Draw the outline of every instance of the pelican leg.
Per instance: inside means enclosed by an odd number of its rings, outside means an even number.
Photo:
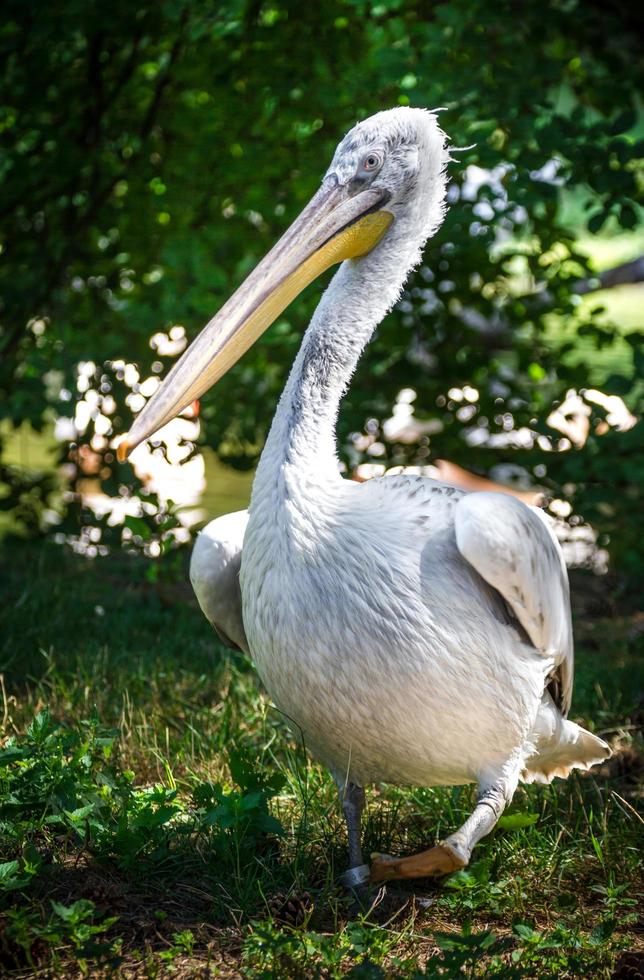
[[[459,829],[435,847],[412,856],[403,858],[395,858],[387,855],[373,854],[369,881],[374,883],[382,880],[444,875],[465,867],[469,862],[472,851],[476,844],[494,828],[507,802],[506,797],[501,788],[494,787],[485,790],[479,796],[476,808],[471,815]]]
[[[346,783],[340,787],[340,796],[347,828],[349,851],[349,869],[341,876],[341,880],[345,887],[356,889],[365,884],[369,876],[369,867],[363,861],[361,841],[361,818],[365,803],[365,793],[363,788],[353,783]]]

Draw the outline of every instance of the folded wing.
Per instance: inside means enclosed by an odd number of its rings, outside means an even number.
[[[555,662],[549,682],[549,689],[557,706],[565,716],[570,708],[573,676],[573,647],[568,578],[560,546],[541,512],[506,494],[493,492],[477,492],[463,497],[456,506],[454,515],[457,546],[463,556],[485,580],[499,592],[537,650]]]
[[[248,511],[240,511],[214,519],[199,534],[193,550],[190,566],[190,579],[201,609],[223,643],[234,649],[241,649],[248,654],[248,645],[243,622],[241,595],[239,580],[244,535],[248,521]]]

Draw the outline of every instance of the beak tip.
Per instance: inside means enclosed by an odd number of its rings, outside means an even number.
[[[130,446],[127,440],[127,437],[122,439],[117,448],[117,458],[120,463],[126,462],[128,456],[130,451]]]

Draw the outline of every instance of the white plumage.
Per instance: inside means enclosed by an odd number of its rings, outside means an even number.
[[[243,622],[239,578],[243,540],[248,520],[248,511],[238,511],[220,517],[212,521],[200,532],[192,552],[190,567],[190,580],[201,609],[225,645],[248,652],[248,645]]]
[[[359,484],[341,478],[336,455],[335,425],[338,406],[365,343],[398,297],[411,267],[419,261],[424,242],[443,219],[447,141],[431,112],[396,108],[357,125],[339,145],[320,194],[342,193],[354,201],[366,192],[392,220],[377,242],[341,265],[314,314],[280,402],[256,475],[249,512],[212,522],[197,541],[190,575],[203,610],[230,641],[250,651],[271,698],[302,732],[310,750],[329,767],[341,788],[349,832],[352,884],[369,874],[360,852],[359,821],[365,783],[379,780],[422,785],[477,783],[479,803],[466,824],[440,845],[408,859],[375,857],[371,880],[444,872],[465,865],[476,842],[491,829],[521,779],[545,781],[604,759],[610,751],[604,742],[566,719],[572,692],[573,652],[567,575],[559,546],[540,512],[505,494],[463,491],[422,477],[388,476]],[[188,351],[176,377],[193,384]]]
[[[501,493],[470,493],[423,477],[397,476],[360,484],[338,480],[346,494],[342,525],[348,532],[321,545],[318,522],[312,513],[308,527],[323,602],[318,606],[309,582],[284,584],[267,548],[269,569],[262,571],[261,603],[281,633],[296,637],[298,666],[311,658],[311,651],[342,631],[347,653],[327,670],[331,683],[314,685],[309,698],[287,651],[283,670],[278,669],[281,651],[255,656],[260,674],[268,676],[276,704],[306,732],[310,749],[330,767],[340,782],[346,777],[359,784],[377,780],[424,785],[495,781],[513,754],[516,758],[509,794],[518,780],[545,782],[605,756],[604,743],[565,719],[571,697],[573,656],[567,577],[559,546],[541,512]],[[244,511],[213,520],[198,537],[193,552],[190,577],[202,610],[224,640],[247,652],[238,577],[248,513]],[[374,496],[381,505],[393,507],[390,528],[378,513],[378,525],[362,519]],[[378,657],[378,639],[394,640],[401,654],[388,660]],[[312,668],[316,679],[326,675],[324,651]],[[307,551],[305,519],[301,516],[301,549]],[[274,579],[279,594],[269,597],[266,590]],[[377,705],[357,728],[366,706]],[[427,637],[432,637],[431,657],[426,657]],[[439,713],[428,709],[435,701],[444,707]],[[486,662],[479,662],[482,650],[487,650]],[[405,613],[392,622],[396,609]],[[364,625],[375,624],[365,636]]]

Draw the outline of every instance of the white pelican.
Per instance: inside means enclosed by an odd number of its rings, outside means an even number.
[[[187,350],[140,413],[119,449],[120,459],[212,386],[308,283],[333,264],[341,262],[312,319],[284,390],[257,470],[249,511],[217,520],[198,538],[191,574],[202,607],[228,641],[250,651],[272,700],[304,733],[309,749],[329,767],[339,786],[348,828],[350,867],[343,880],[350,885],[390,878],[442,874],[465,866],[476,843],[493,828],[520,780],[545,782],[605,759],[611,752],[602,740],[566,719],[572,693],[573,653],[568,581],[560,549],[539,511],[504,493],[463,491],[423,477],[390,476],[359,484],[339,476],[334,430],[338,407],[365,344],[399,296],[405,280],[443,216],[448,150],[434,113],[398,107],[360,122],[341,141],[318,192],[286,233]],[[478,784],[478,803],[463,826],[437,845],[412,857],[374,856],[369,870],[361,854],[360,821],[365,785],[375,780],[417,785]]]

